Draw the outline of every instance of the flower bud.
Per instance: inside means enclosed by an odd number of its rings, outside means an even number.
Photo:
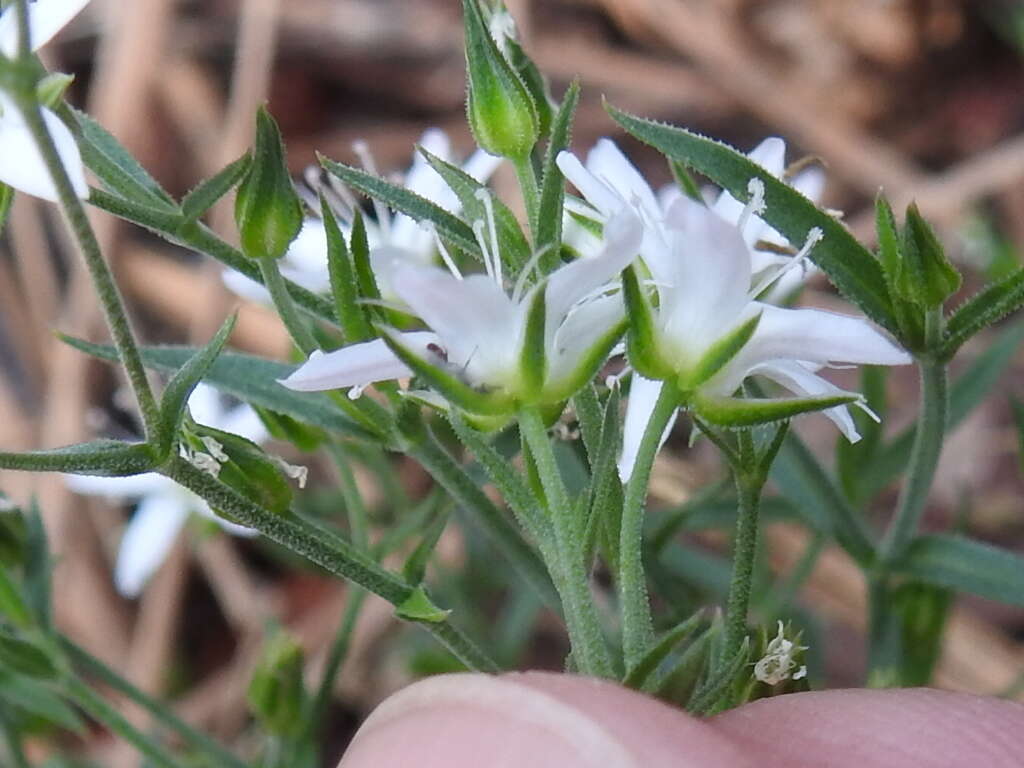
[[[300,200],[294,188],[285,160],[285,152],[278,126],[265,108],[261,107],[257,113],[255,146],[251,165],[237,192],[235,214],[243,252],[251,259],[281,258],[301,228],[303,217]]]
[[[303,669],[304,657],[303,650],[293,638],[284,631],[277,631],[270,639],[255,670],[247,692],[247,700],[250,710],[270,731],[283,736],[295,734],[303,725],[303,707],[305,696],[303,684]]]
[[[946,299],[958,290],[962,277],[945,255],[944,250],[930,226],[920,214],[916,204],[912,204],[907,208],[903,238],[902,259],[896,281],[897,289],[902,296],[917,305],[926,309],[933,309],[940,306]]]
[[[518,160],[527,157],[532,150],[539,136],[539,125],[537,107],[529,90],[499,49],[486,24],[477,0],[463,0],[468,87],[467,112],[470,125],[477,143],[488,153]]]

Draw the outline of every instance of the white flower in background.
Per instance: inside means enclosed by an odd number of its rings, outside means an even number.
[[[21,113],[6,93],[0,91],[0,181],[22,192],[51,201],[57,201],[57,192],[48,170]],[[29,5],[29,19],[32,51],[37,50],[52,38],[88,4],[89,0],[38,0]],[[42,108],[43,118],[77,195],[83,198],[88,197],[88,188],[79,151],[72,133],[52,111]],[[0,17],[0,54],[11,59],[17,55],[18,38],[16,9],[10,4]]]
[[[492,247],[484,246],[486,273],[462,277],[439,268],[398,261],[391,264],[390,280],[395,292],[431,330],[396,334],[395,339],[428,362],[458,376],[464,382],[481,391],[497,390],[514,398],[524,396],[520,362],[529,310],[537,291],[544,289],[545,313],[544,345],[547,364],[542,390],[552,401],[567,398],[579,384],[580,371],[601,364],[592,360],[596,350],[607,349],[618,334],[624,311],[617,283],[610,283],[635,258],[642,233],[638,219],[627,210],[607,222],[604,232],[604,247],[601,255],[564,265],[534,287],[525,291],[525,279],[531,268],[525,268],[510,297],[503,288],[500,259],[491,220]],[[295,390],[308,391],[353,387],[356,394],[367,384],[411,376],[412,372],[380,338],[325,354],[316,354],[282,383]]]
[[[114,569],[114,579],[117,590],[127,597],[136,597],[165,559],[190,513],[196,513],[215,522],[228,533],[247,537],[257,535],[255,530],[227,521],[215,515],[203,499],[165,477],[154,472],[125,477],[67,476],[69,488],[79,493],[103,496],[120,500],[138,499],[137,507],[123,534]],[[258,443],[268,439],[266,429],[254,410],[245,403],[225,410],[216,389],[200,383],[187,401],[194,421],[222,431],[234,433]],[[198,467],[216,476],[221,461],[226,459],[216,441],[208,438],[206,453],[184,449],[184,457]]]
[[[754,664],[754,677],[759,681],[773,686],[788,679],[798,680],[806,677],[807,669],[805,665],[798,665],[794,657],[799,653],[808,649],[804,646],[799,646],[784,637],[783,623],[779,620],[777,635],[767,644],[765,655]]]
[[[379,263],[401,257],[417,264],[433,264],[437,256],[437,240],[432,229],[422,226],[407,215],[394,212],[374,201],[376,219],[364,219],[372,260],[379,281],[383,281]],[[327,240],[322,221],[316,217],[309,217],[279,264],[283,276],[316,293],[327,293],[330,288],[327,254]],[[457,216],[462,206],[457,196],[417,149],[414,154],[412,164],[402,181],[404,187]],[[262,285],[233,270],[225,270],[223,277],[225,284],[235,293],[245,298],[264,303],[270,303],[270,296]],[[486,183],[502,160],[477,149],[462,166],[463,171],[481,183]],[[440,159],[451,162],[453,158],[450,141],[443,131],[432,127],[422,135],[418,144]],[[346,236],[350,234],[353,216],[358,204],[343,186],[333,185],[328,189],[338,196],[339,227]],[[355,148],[366,170],[371,173],[377,173],[375,164],[364,144],[358,143]],[[380,285],[382,293],[386,298],[392,298],[388,285]],[[310,205],[317,211],[319,203],[309,199]]]
[[[762,290],[751,286],[751,255],[740,229],[687,197],[680,197],[668,208],[661,233],[670,247],[642,254],[660,301],[654,312],[654,350],[645,350],[675,382],[687,403],[699,413],[736,404],[733,395],[748,376],[760,376],[771,380],[800,397],[851,396],[816,373],[833,363],[896,365],[911,363],[911,357],[863,319],[816,309],[785,309],[755,300]],[[619,467],[623,479],[630,477],[640,442],[664,382],[634,375],[624,427],[624,445]],[[838,405],[824,411],[850,441],[860,439],[847,408]],[[763,185],[756,179],[751,182],[752,202],[749,209],[755,210],[763,196]],[[719,359],[723,349],[747,333],[747,340],[725,360]],[[821,231],[813,228],[801,253],[808,251],[821,238]]]

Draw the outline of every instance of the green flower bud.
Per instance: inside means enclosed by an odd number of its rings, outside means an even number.
[[[945,256],[944,250],[932,229],[920,214],[916,204],[911,204],[907,210],[902,242],[903,257],[896,281],[897,289],[903,297],[926,309],[938,308],[945,300],[959,289],[962,277]]]
[[[257,112],[255,145],[251,165],[237,192],[235,214],[243,252],[252,259],[281,258],[301,228],[303,217],[300,200],[294,188],[285,160],[285,152],[278,126],[265,108],[261,107]]]
[[[497,46],[485,21],[477,0],[463,0],[468,87],[467,112],[470,126],[478,144],[490,154],[517,159],[528,157],[539,137],[539,123],[537,106],[530,91]]]
[[[270,639],[255,670],[247,692],[247,700],[250,710],[270,731],[283,736],[293,735],[299,732],[303,724],[303,707],[305,696],[303,681],[304,654],[300,645],[284,631],[277,631]]]

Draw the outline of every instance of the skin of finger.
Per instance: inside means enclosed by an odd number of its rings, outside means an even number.
[[[709,723],[692,718],[658,701],[604,681],[564,675],[525,673],[495,677],[471,674],[434,676],[404,689],[380,705],[359,730],[338,768],[388,768],[415,765],[421,768],[508,768],[524,766],[539,768],[743,768],[754,764]]]
[[[954,768],[980,766],[988,768],[1018,768],[1024,764],[1024,705],[1011,701],[929,689],[881,690],[849,689],[796,694],[764,699],[725,713],[709,721],[712,726],[751,755],[771,755],[771,765],[784,765],[793,768],[844,768],[848,766],[884,765],[888,768]]]

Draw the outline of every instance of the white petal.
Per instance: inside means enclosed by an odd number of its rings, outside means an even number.
[[[174,483],[158,473],[143,473],[137,475],[118,477],[108,477],[85,475],[65,475],[67,486],[76,493],[87,495],[102,496],[113,499],[126,499],[140,497],[165,490]]]
[[[650,186],[641,174],[612,140],[607,138],[600,138],[588,153],[586,167],[591,174],[614,190],[622,200],[640,207],[651,224],[661,219],[661,208]]]
[[[823,168],[817,165],[813,165],[800,171],[791,181],[791,186],[810,200],[815,203],[819,202],[824,192],[826,184],[826,176]]]
[[[594,257],[577,260],[561,267],[549,277],[545,296],[548,323],[560,324],[565,314],[575,303],[614,278],[633,261],[641,245],[642,229],[639,217],[628,211],[622,211],[607,222],[604,228],[604,243],[601,253]]]
[[[303,222],[300,232],[291,243],[282,260],[282,266],[295,271],[322,272],[326,273],[327,267],[327,236],[322,220],[314,217],[307,217]]]
[[[502,289],[489,277],[478,274],[459,280],[446,271],[438,268],[401,264],[391,277],[391,284],[397,295],[439,336],[452,364],[466,369],[466,374],[479,383],[500,385],[513,368],[518,354],[521,330],[519,312]]]
[[[278,382],[287,388],[299,391],[320,391],[346,387],[361,386],[371,383],[410,376],[411,372],[394,354],[380,338],[371,341],[353,345],[328,353],[314,352],[307,361],[287,378]],[[402,335],[403,341],[409,346],[425,355],[427,344],[437,343],[437,337],[434,333],[416,332]]]
[[[119,593],[128,597],[135,597],[141,592],[144,585],[166,558],[188,514],[181,497],[171,494],[159,494],[148,497],[141,502],[125,529],[121,542],[114,570],[115,585]]]
[[[623,430],[623,445],[618,464],[619,478],[625,483],[629,481],[633,471],[639,448],[660,394],[664,382],[647,379],[634,372],[631,383]],[[673,428],[677,414],[674,413],[662,435],[659,444],[659,449],[664,443]]]
[[[621,210],[626,205],[626,201],[621,198],[604,182],[596,178],[590,171],[586,169],[576,156],[566,151],[561,151],[556,158],[556,163],[563,174],[577,189],[586,200],[604,216],[608,217]]]
[[[198,502],[194,508],[194,511],[204,518],[213,521],[226,532],[232,535],[247,538],[251,538],[259,535],[259,531],[255,529],[235,523],[229,521],[215,514],[203,500],[197,499]]]
[[[816,397],[834,395],[853,394],[836,386],[813,372],[800,363],[788,361],[772,361],[755,367],[749,371],[749,375],[760,375],[770,379],[798,395]],[[852,444],[861,438],[846,405],[823,410],[824,415],[834,422]]]
[[[243,403],[225,412],[221,417],[215,428],[241,436],[258,444],[264,442],[270,438],[265,425],[254,409],[247,404]]]
[[[768,137],[746,155],[749,159],[776,177],[780,177],[785,167],[785,156],[786,150],[785,141],[778,137]]]
[[[191,415],[196,422],[216,428],[223,418],[225,409],[219,391],[212,386],[204,383],[199,383],[189,396],[188,404]]]
[[[573,374],[593,345],[610,331],[612,327],[620,321],[624,314],[624,306],[620,292],[585,302],[568,314],[561,326],[556,329],[548,352],[548,387],[558,388],[563,378]]]
[[[503,158],[492,155],[482,150],[478,149],[469,157],[463,165],[463,171],[476,180],[481,183],[486,183],[501,164],[503,160]]]
[[[9,185],[22,192],[51,201],[57,201],[57,191],[47,168],[23,119],[9,99],[1,98],[0,105],[3,113],[0,117],[0,181]],[[43,117],[76,194],[82,198],[88,197],[88,187],[85,180],[84,169],[78,147],[69,129],[50,110],[42,109]]]
[[[90,0],[38,0],[28,5],[31,42],[31,49],[35,51],[50,40],[88,4]],[[16,57],[18,38],[16,9],[11,5],[0,17],[0,53],[10,58]]]
[[[222,273],[222,280],[225,286],[233,293],[242,298],[265,305],[270,305],[272,301],[269,293],[265,287],[260,283],[233,269],[225,269]]]
[[[280,266],[280,272],[283,277],[314,293],[321,294],[326,294],[330,292],[330,275],[326,265],[318,269],[293,269],[283,262]]]

